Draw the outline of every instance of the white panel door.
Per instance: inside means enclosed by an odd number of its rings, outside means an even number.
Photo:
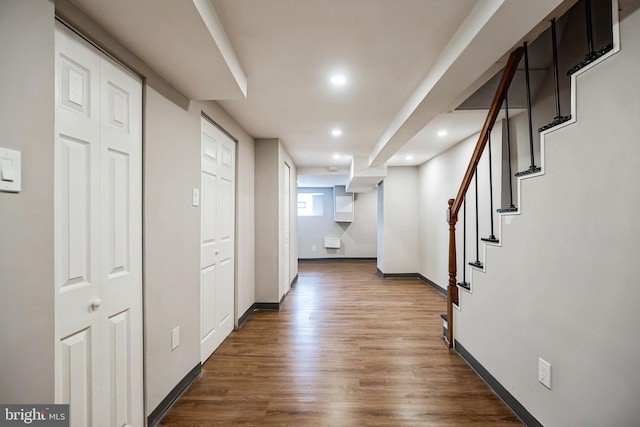
[[[100,216],[101,292],[103,303],[100,309],[102,322],[102,353],[105,358],[102,364],[103,399],[107,408],[103,421],[107,426],[144,425],[143,405],[142,257],[142,222],[141,145],[142,87],[138,78],[104,57],[101,62],[100,80]]]
[[[290,273],[290,223],[291,204],[290,193],[291,168],[288,164],[284,163],[283,192],[283,240],[283,255],[282,259],[283,265],[283,284],[280,297],[290,291],[291,286]]]
[[[234,263],[235,241],[235,142],[203,117],[201,123],[202,170],[201,175],[201,360],[203,364],[234,328],[234,290],[235,282]]]
[[[55,263],[56,403],[70,403],[71,426],[144,426],[142,378],[141,223],[141,83],[139,79],[115,64],[63,26],[56,23],[56,46],[55,169],[54,188],[55,210]]]

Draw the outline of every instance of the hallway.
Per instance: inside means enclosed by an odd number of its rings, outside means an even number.
[[[239,330],[234,331],[202,367],[202,374],[179,400],[161,422],[161,426],[293,425],[298,426],[412,426],[521,425],[518,420],[467,365],[463,360],[446,348],[441,339],[442,325],[440,315],[445,309],[445,298],[431,287],[416,279],[381,279],[376,274],[376,264],[372,261],[299,262],[299,279],[288,295],[280,312],[257,310]]]

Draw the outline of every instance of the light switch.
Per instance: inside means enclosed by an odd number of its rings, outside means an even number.
[[[200,198],[199,189],[195,188],[194,188],[192,192],[192,206],[197,207],[200,205]]]
[[[0,148],[0,191],[9,192],[20,192],[21,188],[21,153],[18,151]]]
[[[14,182],[15,178],[15,173],[13,164],[13,160],[5,158],[0,158],[0,168],[2,172],[2,181]]]
[[[180,341],[180,330],[179,325],[172,330],[171,337],[171,347],[172,351],[176,349],[179,345]]]

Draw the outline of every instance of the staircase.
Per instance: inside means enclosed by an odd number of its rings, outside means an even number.
[[[445,339],[492,387],[527,425],[562,426],[638,426],[640,385],[640,290],[637,277],[637,258],[640,253],[640,188],[637,177],[640,143],[640,3],[622,0],[610,3],[613,13],[612,49],[568,77],[566,92],[560,84],[562,115],[571,115],[571,119],[539,133],[535,131],[554,120],[555,106],[553,83],[549,83],[548,98],[538,94],[534,99],[532,127],[526,113],[511,117],[511,136],[522,143],[515,149],[512,176],[530,167],[528,127],[534,130],[534,156],[539,172],[513,178],[513,212],[493,213],[497,243],[480,242],[479,257],[482,269],[467,265],[475,259],[475,176],[471,177],[467,189],[467,260],[463,260],[464,204],[460,207],[453,277],[459,283],[463,266],[469,286],[447,286],[450,300]],[[559,45],[585,46],[586,31],[573,32],[568,23]],[[585,49],[578,52],[571,65],[567,53],[559,52],[559,77],[585,58]],[[488,193],[487,158],[478,161],[480,195]],[[479,198],[481,237],[487,236],[489,204]],[[540,358],[549,363],[549,388],[539,381]],[[507,207],[509,179],[494,191],[504,194],[497,206]],[[492,135],[493,149],[497,150],[500,133],[497,125]],[[607,43],[595,42],[594,51],[600,51]],[[544,118],[536,105],[546,105]],[[425,176],[433,176],[429,164],[424,171]],[[450,157],[465,152],[466,148],[454,152]],[[443,242],[443,235],[429,234]],[[579,20],[585,13],[575,13]]]
[[[447,219],[449,226],[449,281],[447,289],[447,313],[442,315],[443,323],[443,339],[450,349],[455,347],[454,326],[454,310],[461,311],[460,290],[472,294],[475,273],[487,273],[486,246],[502,247],[503,224],[511,222],[511,217],[523,214],[522,204],[523,182],[546,174],[545,149],[547,135],[577,122],[576,109],[577,78],[619,51],[620,47],[617,20],[617,0],[612,1],[612,23],[611,42],[596,50],[594,46],[592,7],[590,0],[584,0],[566,14],[585,13],[584,28],[586,32],[587,50],[583,61],[570,68],[566,74],[570,79],[570,90],[567,94],[572,114],[563,116],[561,112],[561,93],[559,75],[558,45],[555,19],[551,20],[549,30],[553,60],[549,73],[553,71],[555,116],[549,123],[537,128],[539,133],[539,150],[534,145],[532,110],[529,82],[528,43],[514,49],[504,69],[486,119],[456,197],[448,202]],[[528,125],[529,131],[528,145],[530,165],[524,170],[513,174],[511,148],[513,143],[510,134],[512,130],[509,121],[508,92],[522,59],[525,63]],[[509,165],[509,203],[504,207],[494,210],[493,180],[491,158],[491,133],[502,108],[505,108],[507,142]],[[489,170],[490,236],[479,238],[478,166],[488,146],[489,153],[486,157]],[[475,206],[468,207],[476,210],[470,214],[475,222],[474,232],[475,259],[467,263],[467,215],[466,196],[473,181]],[[459,238],[456,227],[459,222],[459,212],[463,210],[462,233],[463,258],[460,264],[457,250]],[[579,26],[572,21],[568,27],[574,30]],[[462,281],[457,280],[460,266],[462,270]],[[466,268],[470,269],[470,281],[467,281]],[[480,245],[482,243],[484,256],[480,259]],[[536,165],[536,154],[541,165]],[[575,20],[576,16],[562,18]],[[498,224],[494,233],[494,220]],[[511,181],[515,178],[515,190]]]

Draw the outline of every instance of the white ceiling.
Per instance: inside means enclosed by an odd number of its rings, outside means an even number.
[[[250,133],[258,137],[277,137],[281,139],[299,167],[326,165],[349,165],[352,156],[367,156],[396,113],[420,82],[474,5],[474,0],[303,0],[272,0],[268,1],[234,0],[212,0],[249,79],[247,99],[220,102],[224,108],[240,121]],[[342,71],[349,77],[346,87],[339,89],[329,87],[329,76],[335,70]],[[343,134],[335,139],[330,133],[333,127],[342,127]],[[334,159],[333,154],[341,154],[340,159]]]
[[[365,156],[373,166],[418,164],[478,131],[484,122],[485,111],[457,111],[449,113],[498,71],[513,47],[541,32],[549,17],[561,14],[574,0],[143,0],[71,0],[190,99],[216,99],[255,138],[280,138],[299,168],[346,167],[354,156]],[[343,88],[330,87],[329,76],[336,71],[344,73],[348,80]],[[445,139],[434,135],[440,128],[449,131]],[[330,134],[335,126],[343,130],[337,139]]]
[[[455,110],[450,112],[438,114],[419,132],[406,144],[394,154],[387,163],[394,166],[411,165],[420,165],[459,142],[473,136],[478,136],[487,116],[487,110]],[[522,109],[510,108],[509,112],[511,119],[526,110]],[[504,111],[500,111],[497,121],[504,119]],[[440,136],[439,131],[445,131],[446,135]]]

